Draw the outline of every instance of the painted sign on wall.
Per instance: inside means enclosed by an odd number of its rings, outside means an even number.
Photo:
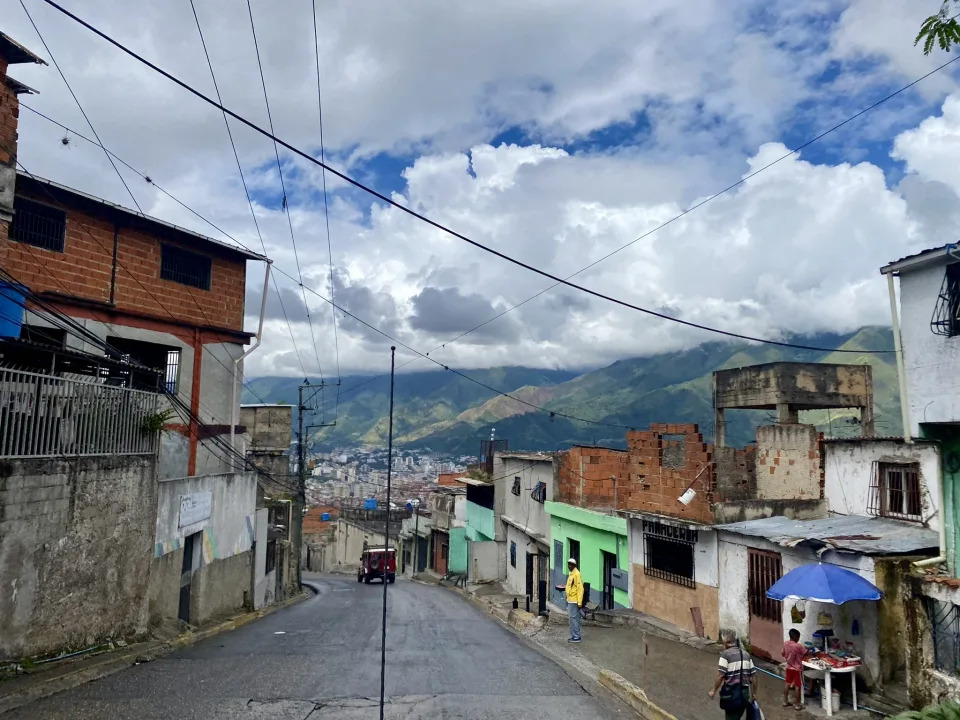
[[[183,528],[200,523],[210,518],[212,510],[212,491],[202,491],[200,492],[185,494],[180,496],[180,508],[179,513],[178,528]]]

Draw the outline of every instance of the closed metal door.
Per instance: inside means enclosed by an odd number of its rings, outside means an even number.
[[[772,585],[778,581],[782,575],[782,562],[780,554],[754,549],[748,549],[748,595],[749,617],[749,640],[754,653],[769,660],[777,658],[783,643],[782,611],[781,602],[767,597],[766,593]]]

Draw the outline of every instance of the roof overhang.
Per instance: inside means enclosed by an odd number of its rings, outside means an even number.
[[[37,91],[26,85],[7,75],[4,81],[7,86],[17,95],[28,94],[37,94]]]
[[[59,201],[68,201],[81,206],[88,210],[94,210],[115,218],[122,217],[131,225],[155,233],[163,233],[173,240],[178,240],[187,244],[199,242],[203,244],[202,248],[212,254],[246,260],[270,261],[264,256],[228,243],[220,241],[154,217],[149,216],[84,192],[29,173],[18,170],[16,184],[18,193],[23,190],[38,192],[48,195]]]
[[[47,65],[48,63],[40,57],[4,33],[0,31],[0,57],[6,58],[9,64],[14,64],[33,63]]]
[[[902,272],[916,270],[928,265],[939,264],[948,264],[953,261],[960,261],[960,243],[951,243],[938,248],[926,250],[890,263],[880,269],[881,274],[898,274]]]
[[[618,515],[628,520],[641,520],[652,521],[671,526],[697,530],[711,530],[715,527],[711,525],[677,517],[651,513],[642,513],[630,511],[618,511]]]

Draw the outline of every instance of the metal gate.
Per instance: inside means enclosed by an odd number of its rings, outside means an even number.
[[[749,640],[753,653],[770,660],[778,657],[783,643],[782,611],[781,602],[766,597],[766,592],[782,576],[782,562],[780,554],[748,548],[748,595],[749,617]]]

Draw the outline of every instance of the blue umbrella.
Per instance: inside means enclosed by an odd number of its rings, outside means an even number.
[[[854,572],[835,565],[821,563],[800,566],[784,575],[767,591],[766,596],[772,599],[781,600],[788,598],[796,598],[839,605],[850,601],[859,600],[877,601],[883,597],[883,593],[874,585]]]

